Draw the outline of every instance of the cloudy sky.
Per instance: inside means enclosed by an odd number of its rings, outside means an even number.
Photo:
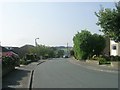
[[[101,34],[101,32],[99,32],[100,27],[96,26],[97,18],[94,13],[99,11],[101,5],[106,8],[115,8],[114,3],[115,2],[5,2],[7,3],[2,3],[0,6],[0,41],[2,46],[16,46],[20,47],[26,44],[36,45],[35,44],[35,38],[40,38],[37,40],[38,44],[42,44],[52,46],[65,46],[68,42],[69,46],[73,46],[73,41],[72,43],[73,36],[78,32],[76,31],[80,31],[84,29],[88,29],[91,33],[96,33]]]

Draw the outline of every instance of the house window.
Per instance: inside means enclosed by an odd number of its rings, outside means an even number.
[[[113,45],[112,48],[114,50],[116,50],[116,45]]]

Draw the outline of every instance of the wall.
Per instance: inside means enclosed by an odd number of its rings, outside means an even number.
[[[117,56],[117,55],[120,56],[120,43],[117,43],[112,40],[110,40],[110,55]]]

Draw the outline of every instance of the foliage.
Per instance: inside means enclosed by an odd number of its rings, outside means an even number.
[[[107,9],[101,8],[101,10],[99,10],[98,14],[96,11],[95,14],[98,18],[98,20],[97,25],[101,26],[102,29],[101,30],[106,36],[110,36],[109,37],[117,42],[120,42],[120,2],[116,3],[116,9],[112,9],[106,8]]]
[[[78,59],[87,59],[87,58],[92,50],[91,46],[90,48],[91,44],[90,46],[91,42],[90,41],[92,36],[90,32],[85,30],[82,30],[80,34],[79,32],[74,36],[73,40],[74,44],[74,48],[73,46],[74,50],[75,58]]]
[[[6,66],[15,66],[19,65],[19,58],[17,58],[14,56],[2,56],[2,63],[3,67]]]
[[[31,60],[21,59],[20,60],[20,64],[25,65],[26,65],[32,62]]]
[[[63,57],[64,53],[64,50],[58,50],[58,54],[57,52],[58,57]]]
[[[25,59],[20,59],[20,64],[25,65],[27,64],[27,61],[23,60]]]
[[[74,50],[70,50],[70,55],[73,56],[74,56]]]
[[[47,58],[45,57],[49,58],[53,58],[55,55],[55,51],[54,53],[55,48],[46,46],[44,45],[38,45],[38,46],[30,49],[30,53],[33,53],[37,55],[38,56],[42,56],[43,58]]]
[[[73,49],[74,51],[74,55],[76,59],[82,59],[87,60],[85,59],[92,57],[95,53],[95,55],[99,55],[103,50],[105,47],[105,40],[103,36],[97,34],[93,34],[93,36],[89,31],[85,30],[82,30],[79,34],[79,32],[75,35],[73,39],[74,45]]]
[[[36,60],[37,58],[37,56],[33,54],[26,54],[25,58],[27,59],[25,60]]]
[[[120,61],[120,56],[110,56],[110,60],[113,61]]]
[[[90,42],[93,42],[91,46],[94,46],[92,47],[93,51],[93,55],[95,55],[99,56],[104,49],[106,45],[106,43],[105,39],[102,35],[94,34],[92,36],[92,41]]]
[[[99,59],[99,65],[106,64],[111,64],[111,62],[106,60],[105,58],[101,57]]]

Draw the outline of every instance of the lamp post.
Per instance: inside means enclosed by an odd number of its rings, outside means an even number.
[[[40,38],[35,38],[35,46],[37,46],[37,39],[38,39]]]
[[[39,38],[35,38],[35,42],[36,54],[38,57],[38,52],[37,47],[38,49],[37,45],[39,45],[37,43],[37,39],[39,39]]]

